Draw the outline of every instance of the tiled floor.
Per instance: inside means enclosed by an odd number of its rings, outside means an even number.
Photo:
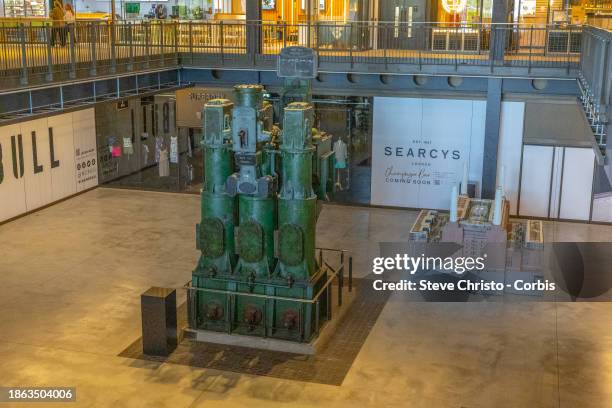
[[[612,306],[608,303],[414,303],[400,293],[392,293],[340,385],[331,385],[162,362],[147,361],[117,356],[140,336],[139,294],[151,286],[178,287],[188,281],[198,256],[194,243],[194,227],[200,213],[197,195],[143,192],[100,188],[0,227],[0,385],[77,386],[77,402],[67,407],[440,407],[612,407]],[[318,224],[318,245],[352,250],[356,278],[370,274],[370,258],[378,254],[378,242],[405,240],[415,213],[410,211],[332,206],[325,206]],[[547,240],[612,241],[612,227],[571,223],[546,223]]]

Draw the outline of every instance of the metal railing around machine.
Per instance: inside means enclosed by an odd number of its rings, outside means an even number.
[[[315,308],[315,326],[318,334],[319,323],[318,319],[322,296],[326,294],[327,298],[325,302],[327,309],[328,320],[332,318],[333,314],[332,290],[330,290],[335,280],[337,289],[337,307],[341,307],[343,303],[344,275],[346,269],[348,274],[348,292],[352,292],[353,286],[352,256],[348,256],[348,251],[343,249],[317,248],[320,268],[319,273],[328,272],[328,278],[312,299],[305,299],[254,293],[236,292],[224,290],[205,288],[199,288],[192,286],[191,281],[187,282],[183,287],[187,292],[188,329],[196,330],[197,326],[195,309],[197,305],[195,292],[213,293],[227,295],[227,301],[231,304],[234,297],[243,297],[264,299],[264,310],[267,310],[268,301],[288,301],[303,304],[313,304]],[[228,304],[227,309],[231,311],[224,316],[227,334],[231,334],[235,328],[236,323],[232,323],[231,308]],[[324,254],[329,252],[338,255],[338,267],[334,268],[324,261]],[[264,312],[262,322],[264,337],[265,333],[282,328],[276,327],[267,321]],[[300,314],[298,318],[302,321],[303,308],[299,307]],[[300,340],[304,336],[300,333]]]
[[[192,66],[213,68],[227,66],[235,68],[274,68],[279,52],[284,47],[298,45],[314,48],[317,52],[320,66],[342,68],[348,72],[359,72],[361,63],[380,73],[396,72],[398,66],[404,66],[411,72],[418,73],[428,66],[444,66],[449,72],[464,67],[480,67],[489,69],[519,67],[530,71],[535,68],[559,68],[568,71],[578,68],[582,30],[580,26],[548,26],[501,24],[396,23],[392,22],[317,22],[294,24],[260,21],[193,21],[185,22],[154,20],[150,21],[103,22],[81,21],[63,26],[4,23],[0,26],[0,86],[5,89],[44,83],[165,67]]]

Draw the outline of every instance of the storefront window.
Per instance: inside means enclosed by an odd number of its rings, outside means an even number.
[[[463,24],[478,23],[486,23],[491,21],[492,13],[492,0],[439,0],[438,9],[438,22],[447,23],[459,23]]]
[[[322,131],[331,135],[333,148],[336,157],[334,175],[334,192],[330,199],[335,202],[366,204],[370,204],[372,141],[372,133],[371,129],[372,117],[372,99],[364,97],[314,96],[313,98],[315,109],[316,125]]]
[[[290,24],[294,23],[305,22],[310,14],[311,20],[326,21],[337,21],[342,22],[359,20],[364,18],[363,9],[365,4],[367,7],[368,2],[363,0],[262,0],[262,16],[264,21],[282,21]],[[308,3],[312,9],[308,12]]]
[[[244,20],[246,16],[246,10],[247,0],[174,0],[125,1],[115,0],[116,12],[121,19],[129,19],[156,18],[154,10],[159,4],[166,9],[167,18],[197,20]],[[311,20],[332,21],[346,22],[351,21],[366,20],[370,18],[368,12],[371,0],[251,0],[261,2],[262,20],[294,24],[306,22],[310,16]],[[101,13],[108,14],[111,10],[111,0],[76,0],[76,11],[83,14],[81,18],[88,18]],[[7,3],[14,2],[22,4],[24,0],[5,0]],[[35,2],[44,0],[25,0]],[[311,7],[310,13],[308,9],[309,3]]]
[[[47,6],[45,0],[4,0],[3,5],[3,12],[5,17],[47,17]]]
[[[265,21],[281,21],[290,24],[306,20],[306,4],[300,0],[262,0],[262,19]]]
[[[172,0],[126,1],[114,0],[116,13],[120,19],[129,20],[163,18],[169,19],[190,20],[244,20],[246,11],[246,0]],[[111,0],[98,0],[94,2],[90,0],[76,0],[76,11],[81,14],[77,17],[90,19],[94,18],[107,17],[111,10]],[[160,6],[164,11],[161,15],[155,11]]]
[[[492,18],[492,14],[493,0],[483,0],[482,3],[482,22],[491,22]]]
[[[608,1],[594,0],[579,0],[570,2],[563,0],[515,0],[513,13],[515,22],[526,24],[542,25],[547,24],[551,25],[572,24],[576,25],[581,24],[588,24],[606,27],[612,20],[612,3]]]
[[[350,6],[346,0],[323,0],[325,1],[320,1],[318,15],[319,20],[326,21],[347,21],[347,14],[349,7],[352,11],[356,6],[352,0]]]
[[[202,137],[202,125],[201,112],[206,101],[217,98],[232,98],[232,89],[211,89],[195,87],[173,93],[141,98],[129,98],[121,104],[114,102],[97,105],[95,109],[97,142],[100,183],[114,187],[171,192],[198,193],[202,187],[203,173],[203,159],[200,144]],[[372,146],[372,97],[321,96],[313,95],[315,114],[315,127],[323,134],[331,136],[330,144],[336,156],[333,166],[333,193],[329,197],[330,201],[363,204],[370,204],[370,186]],[[267,98],[275,107],[275,122],[279,121],[280,99],[279,94],[269,94]],[[231,120],[227,119],[226,126],[230,126]]]
[[[120,106],[116,103],[107,103],[96,106],[96,128],[99,171],[99,181],[109,186],[148,190],[197,193],[201,185],[201,153],[198,143],[201,137],[197,130],[177,127],[176,118],[176,98],[173,94],[142,98],[129,98]]]

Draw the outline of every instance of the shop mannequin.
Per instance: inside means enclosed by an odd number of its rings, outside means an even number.
[[[178,137],[173,135],[170,138],[170,161],[173,163],[177,163],[179,162],[178,153]]]
[[[155,10],[155,17],[158,19],[166,19],[167,17],[167,10],[166,6],[162,4],[158,4]]]
[[[159,155],[159,160],[158,167],[159,177],[167,177],[170,175],[169,172],[169,153],[167,148],[165,144],[164,144],[161,149]]]
[[[142,144],[142,153],[144,166],[146,166],[148,165],[149,157],[149,146],[146,144]]]
[[[347,162],[348,156],[346,143],[340,138],[334,143],[333,148],[335,159],[336,181],[335,185],[336,189],[341,191],[343,189],[341,181],[341,172],[345,171],[347,167]]]
[[[156,136],[155,139],[155,145],[154,158],[156,163],[159,163],[160,159],[160,151],[162,150],[164,143],[163,138],[160,136]]]

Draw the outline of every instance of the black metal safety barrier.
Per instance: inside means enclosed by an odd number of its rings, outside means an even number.
[[[187,306],[188,324],[190,329],[197,329],[196,318],[195,320],[197,306],[195,293],[199,292],[206,293],[227,295],[227,310],[230,311],[235,297],[262,299],[267,307],[267,301],[288,301],[298,303],[302,305],[315,305],[315,326],[318,336],[319,320],[319,310],[323,296],[327,297],[324,303],[327,308],[326,317],[331,320],[333,315],[332,292],[333,283],[336,282],[337,290],[337,307],[341,307],[343,299],[344,277],[345,270],[348,266],[348,292],[352,292],[353,286],[352,256],[347,256],[348,250],[325,248],[317,248],[318,254],[319,272],[328,274],[327,278],[312,298],[298,298],[248,292],[239,292],[222,289],[203,288],[192,286],[191,280],[182,287],[187,291]],[[338,266],[334,267],[324,260],[323,253],[334,253],[338,255]],[[263,318],[262,323],[264,338],[269,331],[279,329],[272,323]],[[229,319],[232,313],[225,314],[228,335],[232,333],[232,323]],[[316,275],[311,278],[316,279]]]

